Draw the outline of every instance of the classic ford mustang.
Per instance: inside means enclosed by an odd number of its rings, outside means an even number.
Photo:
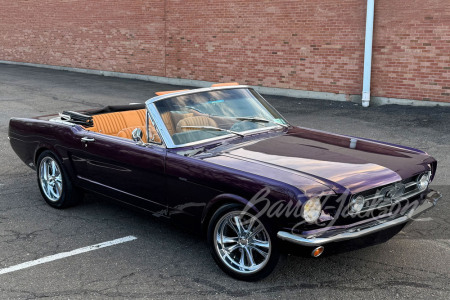
[[[58,114],[30,119],[14,118],[10,120],[9,135],[12,148],[27,165],[36,170],[39,189],[46,202],[57,209],[77,204],[85,190],[99,193],[165,218],[170,218],[205,234],[213,257],[221,269],[233,277],[243,280],[258,280],[269,274],[277,263],[280,253],[286,246],[293,245],[306,249],[315,257],[321,255],[325,247],[364,240],[374,240],[381,234],[392,236],[419,214],[435,205],[441,195],[428,187],[436,174],[437,162],[425,152],[402,146],[292,126],[251,87],[233,84],[220,84],[207,88],[164,92],[142,104],[112,106],[90,111],[65,111]]]

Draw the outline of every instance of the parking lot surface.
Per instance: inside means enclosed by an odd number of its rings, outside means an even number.
[[[40,195],[34,172],[22,163],[11,149],[7,138],[8,122],[11,117],[29,117],[70,110],[79,110],[133,102],[143,102],[154,95],[155,91],[181,89],[176,86],[27,67],[0,64],[0,299],[53,298],[59,299],[132,298],[165,299],[170,298],[195,299],[199,298],[220,299],[239,298],[260,299],[295,298],[310,299],[389,299],[393,298],[436,299],[450,299],[450,187],[450,108],[434,107],[411,107],[394,105],[364,108],[353,103],[323,101],[270,96],[266,97],[292,124],[415,147],[431,153],[438,161],[438,174],[433,186],[444,195],[437,207],[426,214],[387,243],[351,252],[323,257],[318,259],[288,256],[274,273],[262,281],[254,283],[239,282],[227,276],[215,265],[202,238],[158,219],[123,207],[100,196],[89,194],[81,205],[65,210],[56,210],[46,205]],[[130,236],[135,238],[127,241],[2,274],[1,270],[27,262]]]

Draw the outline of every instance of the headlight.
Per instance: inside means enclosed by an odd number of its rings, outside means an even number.
[[[350,205],[350,211],[353,213],[357,213],[361,211],[364,205],[365,200],[364,196],[360,195],[351,200]]]
[[[322,208],[320,200],[320,198],[316,197],[317,198],[312,198],[310,199],[304,204],[303,211],[302,215],[305,221],[309,223],[313,223],[317,221],[321,214]]]
[[[417,186],[419,189],[419,190],[423,191],[428,187],[429,183],[430,177],[429,173],[425,173],[420,176],[417,181]]]

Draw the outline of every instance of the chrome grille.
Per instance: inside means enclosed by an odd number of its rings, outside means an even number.
[[[362,209],[359,213],[383,208],[388,207],[399,202],[409,199],[423,192],[423,190],[420,190],[417,184],[417,180],[423,173],[416,176],[385,186],[363,193],[365,200],[364,205]]]

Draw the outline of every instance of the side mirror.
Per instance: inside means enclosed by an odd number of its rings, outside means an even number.
[[[132,132],[132,140],[136,142],[142,142],[143,134],[142,130],[139,128],[135,128]]]

